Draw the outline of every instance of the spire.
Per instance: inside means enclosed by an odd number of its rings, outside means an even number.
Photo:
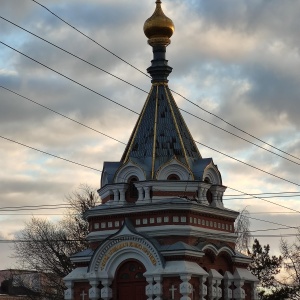
[[[171,43],[170,38],[173,34],[175,28],[172,20],[165,15],[161,7],[161,0],[156,0],[156,8],[154,12],[151,17],[146,20],[144,24],[144,33],[148,39],[148,43],[153,49],[153,56],[152,65],[147,70],[152,78],[152,83],[159,82],[168,82],[167,77],[172,71],[172,67],[168,66],[168,62],[165,58],[166,51],[166,47]]]
[[[156,172],[165,164],[175,158],[192,171],[194,162],[202,158],[184,120],[169,89],[167,77],[171,73],[172,69],[168,64],[165,58],[166,48],[170,43],[170,38],[174,31],[174,25],[171,19],[165,16],[161,7],[161,0],[156,0],[156,8],[152,16],[145,21],[144,28],[145,34],[148,38],[149,45],[152,46],[154,55],[151,66],[147,70],[150,74],[152,78],[152,87],[142,111],[137,122],[121,159],[121,163],[125,163],[130,159],[136,163],[142,164],[144,168],[148,170],[147,179],[155,179]]]

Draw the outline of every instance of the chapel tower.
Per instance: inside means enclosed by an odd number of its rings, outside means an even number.
[[[153,59],[147,71],[152,77],[151,89],[120,161],[104,163],[99,194],[102,200],[102,204],[86,212],[85,216],[89,223],[89,233],[87,237],[91,248],[73,255],[71,259],[77,266],[64,280],[67,287],[65,300],[99,299],[110,300],[204,300],[225,299],[248,300],[257,299],[256,287],[258,280],[246,269],[251,259],[235,250],[236,235],[234,231],[234,223],[239,213],[224,207],[222,197],[226,188],[222,183],[221,173],[211,158],[203,158],[200,153],[168,87],[168,76],[172,70],[166,59],[166,50],[174,30],[174,23],[162,12],[161,1],[157,0],[154,14],[144,23],[144,32],[153,51]]]

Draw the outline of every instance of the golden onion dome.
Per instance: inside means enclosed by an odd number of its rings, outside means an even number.
[[[172,36],[175,29],[173,22],[173,21],[164,14],[161,7],[161,2],[162,1],[158,0],[156,2],[156,8],[152,16],[145,21],[144,26],[144,32],[149,41],[148,41],[150,45],[163,42],[164,40],[166,44],[167,44],[171,43],[170,42],[169,38]]]

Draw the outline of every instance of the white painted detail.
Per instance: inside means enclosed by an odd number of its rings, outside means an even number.
[[[127,183],[130,177],[135,176],[140,180],[138,181],[142,181],[146,180],[145,172],[144,171],[141,167],[130,160],[118,170],[115,176],[114,182],[117,183]]]
[[[156,179],[159,180],[167,180],[168,176],[173,175],[173,174],[178,176],[180,180],[192,180],[193,176],[185,166],[180,162],[177,159],[173,158],[159,169],[156,174]]]

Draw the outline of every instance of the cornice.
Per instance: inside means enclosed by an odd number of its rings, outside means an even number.
[[[169,256],[167,257],[178,256],[190,256],[194,257],[201,258],[205,255],[205,253],[199,250],[199,252],[188,250],[174,250],[168,251],[168,250],[166,251],[161,251],[161,253],[164,257]]]
[[[186,236],[202,238],[213,239],[217,237],[219,241],[230,242],[235,242],[237,237],[235,233],[231,233],[193,226],[187,225],[163,225],[159,226],[135,227],[136,231],[140,233],[145,234],[150,237],[154,237],[156,238],[160,237],[179,236]],[[89,233],[86,238],[89,242],[102,240],[109,237],[111,235],[117,233],[118,229],[102,231],[94,231]]]
[[[119,215],[139,213],[144,213],[169,210],[174,211],[179,211],[186,210],[204,214],[209,214],[214,216],[223,217],[234,219],[240,214],[235,211],[227,209],[208,206],[197,203],[181,198],[171,198],[160,201],[156,200],[154,203],[142,204],[132,204],[120,206],[116,206],[107,204],[99,206],[96,208],[88,210],[85,214],[86,218],[97,216]]]

